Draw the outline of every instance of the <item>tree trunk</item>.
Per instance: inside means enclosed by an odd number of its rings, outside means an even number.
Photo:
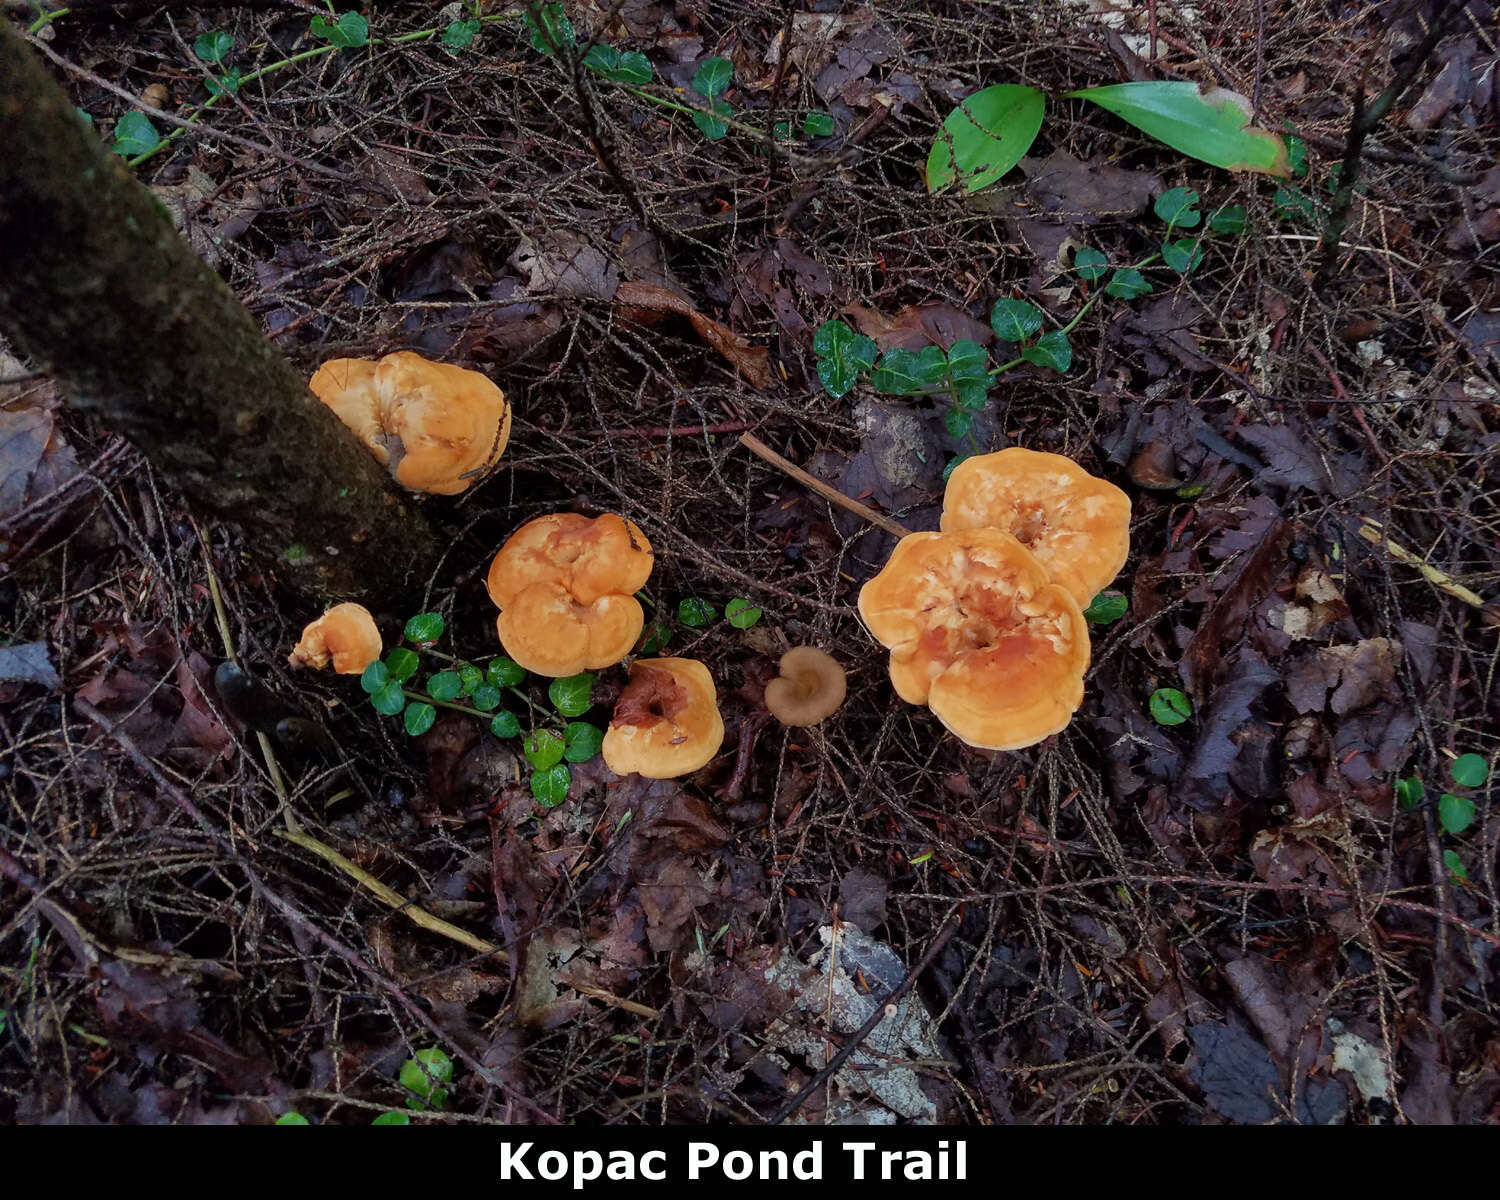
[[[0,329],[16,351],[52,373],[71,403],[132,440],[196,509],[239,525],[262,554],[285,563],[284,575],[302,589],[339,597],[389,599],[412,586],[433,560],[433,538],[423,517],[396,495],[384,470],[309,390],[304,380],[270,343],[221,278],[177,235],[164,208],[78,118],[72,103],[6,20],[0,18]]]

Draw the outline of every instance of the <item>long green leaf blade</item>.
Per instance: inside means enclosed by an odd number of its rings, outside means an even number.
[[[1001,84],[986,88],[965,98],[945,120],[931,148],[925,172],[929,191],[937,193],[960,181],[970,193],[995,182],[1015,166],[1031,147],[1042,124],[1045,101],[1041,91],[1021,85]]]

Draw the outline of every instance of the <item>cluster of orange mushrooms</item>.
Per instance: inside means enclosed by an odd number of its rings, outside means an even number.
[[[925,704],[962,742],[981,749],[1012,750],[1031,745],[1063,729],[1081,702],[1091,647],[1082,608],[1117,575],[1128,557],[1130,502],[1124,492],[1060,455],[1013,448],[964,460],[949,477],[939,532],[913,533],[900,541],[883,569],[861,589],[858,612],[874,636],[890,650],[889,672],[897,695],[911,704]]]
[[[962,461],[948,481],[940,532],[908,534],[859,595],[859,615],[890,654],[890,677],[900,698],[927,706],[949,730],[970,746],[1007,751],[1034,744],[1064,727],[1081,702],[1090,646],[1082,608],[1117,575],[1128,556],[1130,501],[1123,492],[1061,456],[1015,448]],[[487,574],[487,589],[499,612],[496,631],[508,656],[533,674],[556,678],[612,667],[628,656],[641,638],[645,615],[636,597],[655,565],[652,548],[639,526],[620,516],[555,513],[526,522],[500,547]],[[398,352],[375,362],[342,358],[323,365],[310,387],[407,489],[449,495],[461,492],[498,461],[510,435],[511,411],[500,389],[478,372],[427,361],[413,352]],[[700,769],[718,753],[725,733],[714,683],[704,664],[687,658],[636,659],[603,741],[604,760],[615,773],[670,779]],[[767,709],[786,725],[816,725],[843,704],[846,686],[843,668],[815,646],[788,650],[764,693]],[[340,604],[308,626],[291,656],[291,663],[356,675],[380,657],[384,647],[372,616],[358,604]]]
[[[614,666],[630,654],[642,635],[645,614],[634,595],[646,584],[654,564],[652,548],[639,526],[614,513],[592,518],[558,512],[528,521],[499,549],[487,575],[487,591],[499,610],[496,629],[507,656],[533,674],[557,678]],[[460,493],[500,459],[510,434],[511,413],[502,391],[478,372],[428,361],[414,352],[397,352],[377,361],[338,358],[323,365],[310,381],[312,390],[407,489],[447,495]],[[603,741],[603,755],[611,771],[661,778],[681,776],[705,766],[721,748],[725,730],[713,681],[704,664],[684,657],[634,661]],[[766,687],[766,705],[773,715],[787,725],[814,725],[837,709],[845,697],[844,671],[830,656],[814,647],[798,647],[783,656],[780,676]],[[359,675],[384,652],[372,614],[356,603],[337,604],[306,628],[290,658],[291,664]]]

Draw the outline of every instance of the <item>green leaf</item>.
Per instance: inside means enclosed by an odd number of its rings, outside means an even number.
[[[1452,875],[1458,879],[1467,881],[1469,877],[1466,869],[1456,851],[1450,849],[1443,852],[1442,859],[1445,865],[1450,871]]]
[[[1149,709],[1152,717],[1159,724],[1165,726],[1174,726],[1186,722],[1192,714],[1192,705],[1188,697],[1179,690],[1171,688],[1159,688],[1150,696]]]
[[[1066,334],[1060,330],[1052,330],[1042,335],[1033,345],[1023,348],[1019,356],[1026,361],[1062,373],[1067,371],[1072,362],[1072,351],[1070,342]]]
[[[1286,145],[1278,135],[1252,124],[1254,111],[1247,98],[1221,87],[1203,88],[1189,81],[1146,81],[1083,89],[1065,94],[1098,104],[1148,135],[1190,157],[1231,171],[1252,171],[1286,179],[1292,174]]]
[[[727,603],[724,610],[724,615],[732,627],[739,629],[748,629],[757,623],[761,618],[763,612],[760,608],[752,606],[748,600],[743,598],[734,598]]]
[[[636,653],[644,655],[654,655],[666,646],[670,639],[671,631],[667,626],[661,623],[653,623],[645,627],[641,639],[636,648]]]
[[[459,698],[463,690],[462,680],[458,672],[444,671],[432,675],[427,682],[426,689],[431,697],[440,701],[451,702]]]
[[[953,386],[955,402],[958,408],[970,414],[975,414],[984,408],[989,398],[990,381],[987,376],[980,380],[956,381]]]
[[[522,746],[524,755],[533,768],[539,771],[545,770],[562,761],[565,747],[563,737],[553,730],[545,728],[532,730],[526,737]]]
[[[371,1125],[411,1125],[410,1116],[403,1112],[392,1111],[379,1115],[371,1121]]]
[[[990,314],[990,323],[997,336],[1003,341],[1014,343],[1025,342],[1042,329],[1044,319],[1042,311],[1033,304],[1019,299],[1006,297],[997,300]]]
[[[651,64],[644,54],[632,51],[622,53],[614,47],[597,43],[585,54],[583,65],[609,81],[639,85],[649,83],[654,76]]]
[[[420,1051],[401,1066],[398,1079],[401,1086],[414,1095],[407,1099],[408,1107],[416,1109],[441,1109],[448,1093],[442,1085],[451,1081],[454,1071],[452,1060],[441,1048],[434,1047]]]
[[[813,138],[833,136],[836,127],[834,117],[829,113],[818,110],[808,111],[804,119],[803,126],[804,137]]]
[[[406,707],[407,699],[404,695],[400,682],[393,681],[386,684],[371,695],[370,702],[375,709],[384,715],[391,716],[399,714]]]
[[[498,656],[489,662],[486,669],[486,681],[497,687],[517,686],[526,679],[526,671],[508,657]]]
[[[945,467],[942,475],[942,479],[945,484],[948,481],[954,470],[971,455],[967,454],[953,456]]]
[[[1450,765],[1450,775],[1455,783],[1464,788],[1477,788],[1483,785],[1489,774],[1488,762],[1482,756],[1472,753],[1466,753],[1455,759]]]
[[[988,378],[989,362],[988,355],[982,346],[971,340],[961,339],[954,342],[948,349],[946,358],[948,374],[955,381]]]
[[[432,643],[438,640],[444,631],[444,620],[440,613],[424,613],[411,617],[404,628],[404,635],[407,640],[419,645]]]
[[[475,688],[470,698],[471,705],[476,709],[482,712],[490,712],[497,708],[503,696],[498,688],[487,683],[482,683]]]
[[[452,21],[446,28],[442,37],[442,45],[451,53],[456,53],[471,46],[481,27],[480,22],[476,19]]]
[[[912,395],[942,383],[948,375],[948,362],[943,350],[937,346],[927,346],[918,351],[898,348],[885,352],[871,373],[870,383],[875,390],[885,395]]]
[[[310,1121],[306,1117],[299,1113],[294,1111],[290,1111],[281,1115],[274,1123],[276,1125],[309,1125]]]
[[[1114,271],[1105,287],[1105,292],[1109,295],[1128,300],[1152,292],[1153,288],[1149,281],[1136,268],[1121,268]]]
[[[534,9],[528,5],[524,13],[524,24],[530,35],[530,43],[537,52],[550,57],[559,50],[576,45],[576,37],[573,25],[567,16],[562,3],[546,3]]]
[[[566,764],[558,763],[544,769],[538,770],[530,777],[530,789],[534,797],[546,807],[555,807],[566,800],[571,781],[571,772]]]
[[[588,761],[600,753],[604,732],[594,725],[584,722],[571,722],[564,729],[564,759],[569,762],[578,763]]]
[[[1022,85],[1003,84],[985,88],[967,97],[947,116],[930,150],[925,173],[929,193],[937,193],[961,181],[966,191],[973,192],[998,180],[1022,159],[1033,143],[1042,124],[1045,102],[1042,92]]]
[[[828,394],[834,398],[840,398],[851,390],[861,373],[869,370],[874,364],[878,348],[873,340],[857,333],[845,322],[839,319],[824,322],[815,333],[813,344],[814,352],[817,356],[817,374]]]
[[[1154,211],[1159,218],[1167,222],[1170,226],[1188,229],[1196,227],[1202,218],[1196,207],[1200,195],[1194,190],[1181,187],[1176,187],[1168,190],[1158,197],[1154,204]]]
[[[1237,235],[1244,232],[1247,222],[1246,209],[1241,205],[1235,205],[1218,210],[1210,217],[1209,228],[1214,234]]]
[[[582,673],[576,675],[554,679],[549,686],[548,692],[549,698],[559,713],[567,717],[582,716],[592,705],[592,688],[595,677],[589,673]]]
[[[420,658],[416,653],[403,647],[399,647],[388,652],[384,661],[391,679],[399,683],[404,683],[412,677],[420,666]]]
[[[362,674],[360,681],[362,689],[368,694],[372,694],[379,690],[390,681],[390,671],[385,663],[377,661],[369,665]]]
[[[693,77],[691,88],[703,97],[711,99],[723,94],[731,84],[733,75],[733,64],[727,59],[715,56],[704,60]]]
[[[1287,149],[1290,177],[1296,179],[1305,178],[1309,170],[1307,147],[1306,142],[1293,134],[1285,139]]]
[[[234,43],[234,37],[226,31],[217,30],[200,34],[193,43],[194,54],[201,60],[211,63],[221,63],[231,51]]]
[[[1472,800],[1445,792],[1440,797],[1438,807],[1439,822],[1447,833],[1457,835],[1465,831],[1472,823],[1476,814],[1476,806]]]
[[[789,121],[782,121],[776,123],[773,127],[773,138],[778,141],[782,141],[789,140],[791,136],[791,129]]]
[[[113,153],[126,157],[132,157],[149,152],[161,143],[160,135],[145,113],[132,111],[123,115],[116,123],[114,129],[114,141],[111,147]]]
[[[366,19],[356,11],[341,13],[334,24],[321,15],[313,17],[309,30],[313,37],[329,42],[340,48],[354,48],[367,45],[369,29]]]
[[[83,108],[79,106],[75,106],[75,112],[85,125],[93,128],[95,123],[92,115]]]
[[[1425,786],[1419,777],[1413,776],[1398,781],[1395,787],[1395,793],[1400,807],[1404,810],[1409,811],[1418,807],[1425,797]]]
[[[518,736],[520,732],[519,721],[515,715],[507,710],[496,714],[492,721],[490,728],[492,735],[498,738],[507,739]]]
[[[950,409],[944,415],[944,421],[945,427],[950,435],[956,438],[966,437],[971,431],[974,419],[973,414],[961,409]]]
[[[1295,187],[1279,186],[1272,195],[1273,207],[1278,218],[1286,220],[1298,220],[1310,223],[1316,223],[1318,219],[1318,207],[1315,201]]]
[[[1128,600],[1123,594],[1102,592],[1095,596],[1087,608],[1083,609],[1083,615],[1089,623],[1101,625],[1109,624],[1120,619],[1126,614],[1128,607]]]
[[[1108,267],[1108,258],[1102,251],[1084,246],[1074,253],[1074,269],[1084,281],[1094,282],[1103,277]]]
[[[415,737],[425,733],[432,727],[436,718],[436,709],[431,705],[424,702],[413,702],[406,707],[403,717],[405,729],[408,735]]]
[[[723,118],[733,115],[733,108],[725,101],[719,98],[713,98],[706,101],[710,112],[693,111],[692,120],[702,134],[709,140],[720,140],[728,134],[729,126]]]
[[[236,68],[216,77],[211,77],[205,80],[206,90],[212,95],[228,94],[233,95],[238,93],[242,80],[242,72]]]
[[[718,617],[718,609],[708,602],[696,597],[682,599],[678,608],[678,619],[682,624],[691,628],[701,628],[706,626]]]
[[[458,674],[462,685],[460,695],[466,697],[471,696],[475,691],[485,680],[484,673],[472,664],[464,663],[458,667]]]
[[[1197,239],[1186,238],[1163,243],[1161,250],[1163,260],[1168,267],[1181,275],[1187,275],[1197,268],[1203,262],[1203,253]]]

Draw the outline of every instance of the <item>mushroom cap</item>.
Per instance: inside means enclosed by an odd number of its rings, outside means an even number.
[[[900,541],[883,570],[862,587],[858,612],[876,638],[890,650],[890,675],[897,694],[909,703],[926,704],[946,727],[970,746],[1004,751],[1031,745],[1062,729],[1081,702],[1090,649],[1086,624],[1076,598],[1064,587],[1051,582],[1036,558],[1011,535],[991,527],[953,532],[911,534]]]
[[[338,359],[322,364],[309,383],[312,390],[370,450],[404,488],[448,496],[464,491],[478,474],[498,460],[506,447],[511,430],[511,410],[500,388],[480,372],[430,361],[412,351],[399,351],[378,360]]]
[[[341,603],[330,608],[319,618],[305,627],[300,640],[289,656],[289,663],[294,667],[306,666],[321,670],[331,662],[337,674],[360,674],[381,656],[383,649],[382,638],[372,616],[367,609],[356,603]]]
[[[520,527],[496,554],[487,576],[487,590],[501,611],[496,628],[508,655],[524,668],[538,674],[560,677],[614,665],[629,653],[641,634],[645,616],[634,595],[647,581],[655,561],[649,542],[637,525],[613,513],[591,519],[577,514],[559,513],[537,518]]]
[[[724,737],[724,725],[717,705],[715,685],[706,667],[698,661],[681,658],[638,660],[631,666],[630,681],[621,692],[603,741],[603,757],[610,770],[622,776],[633,772],[647,778],[664,779],[685,775],[706,765],[718,752]]]
[[[945,533],[984,527],[1000,529],[1015,536],[1034,554],[1055,582],[1066,588],[1085,606],[1116,577],[1128,558],[1131,499],[1112,483],[1091,475],[1065,456],[1015,447],[966,459],[952,472],[946,488],[940,527]]]
[[[777,720],[788,726],[810,726],[821,722],[841,706],[846,696],[846,676],[843,668],[832,656],[817,647],[803,646],[790,649],[780,659],[778,677],[767,683],[763,694],[766,707]]]

